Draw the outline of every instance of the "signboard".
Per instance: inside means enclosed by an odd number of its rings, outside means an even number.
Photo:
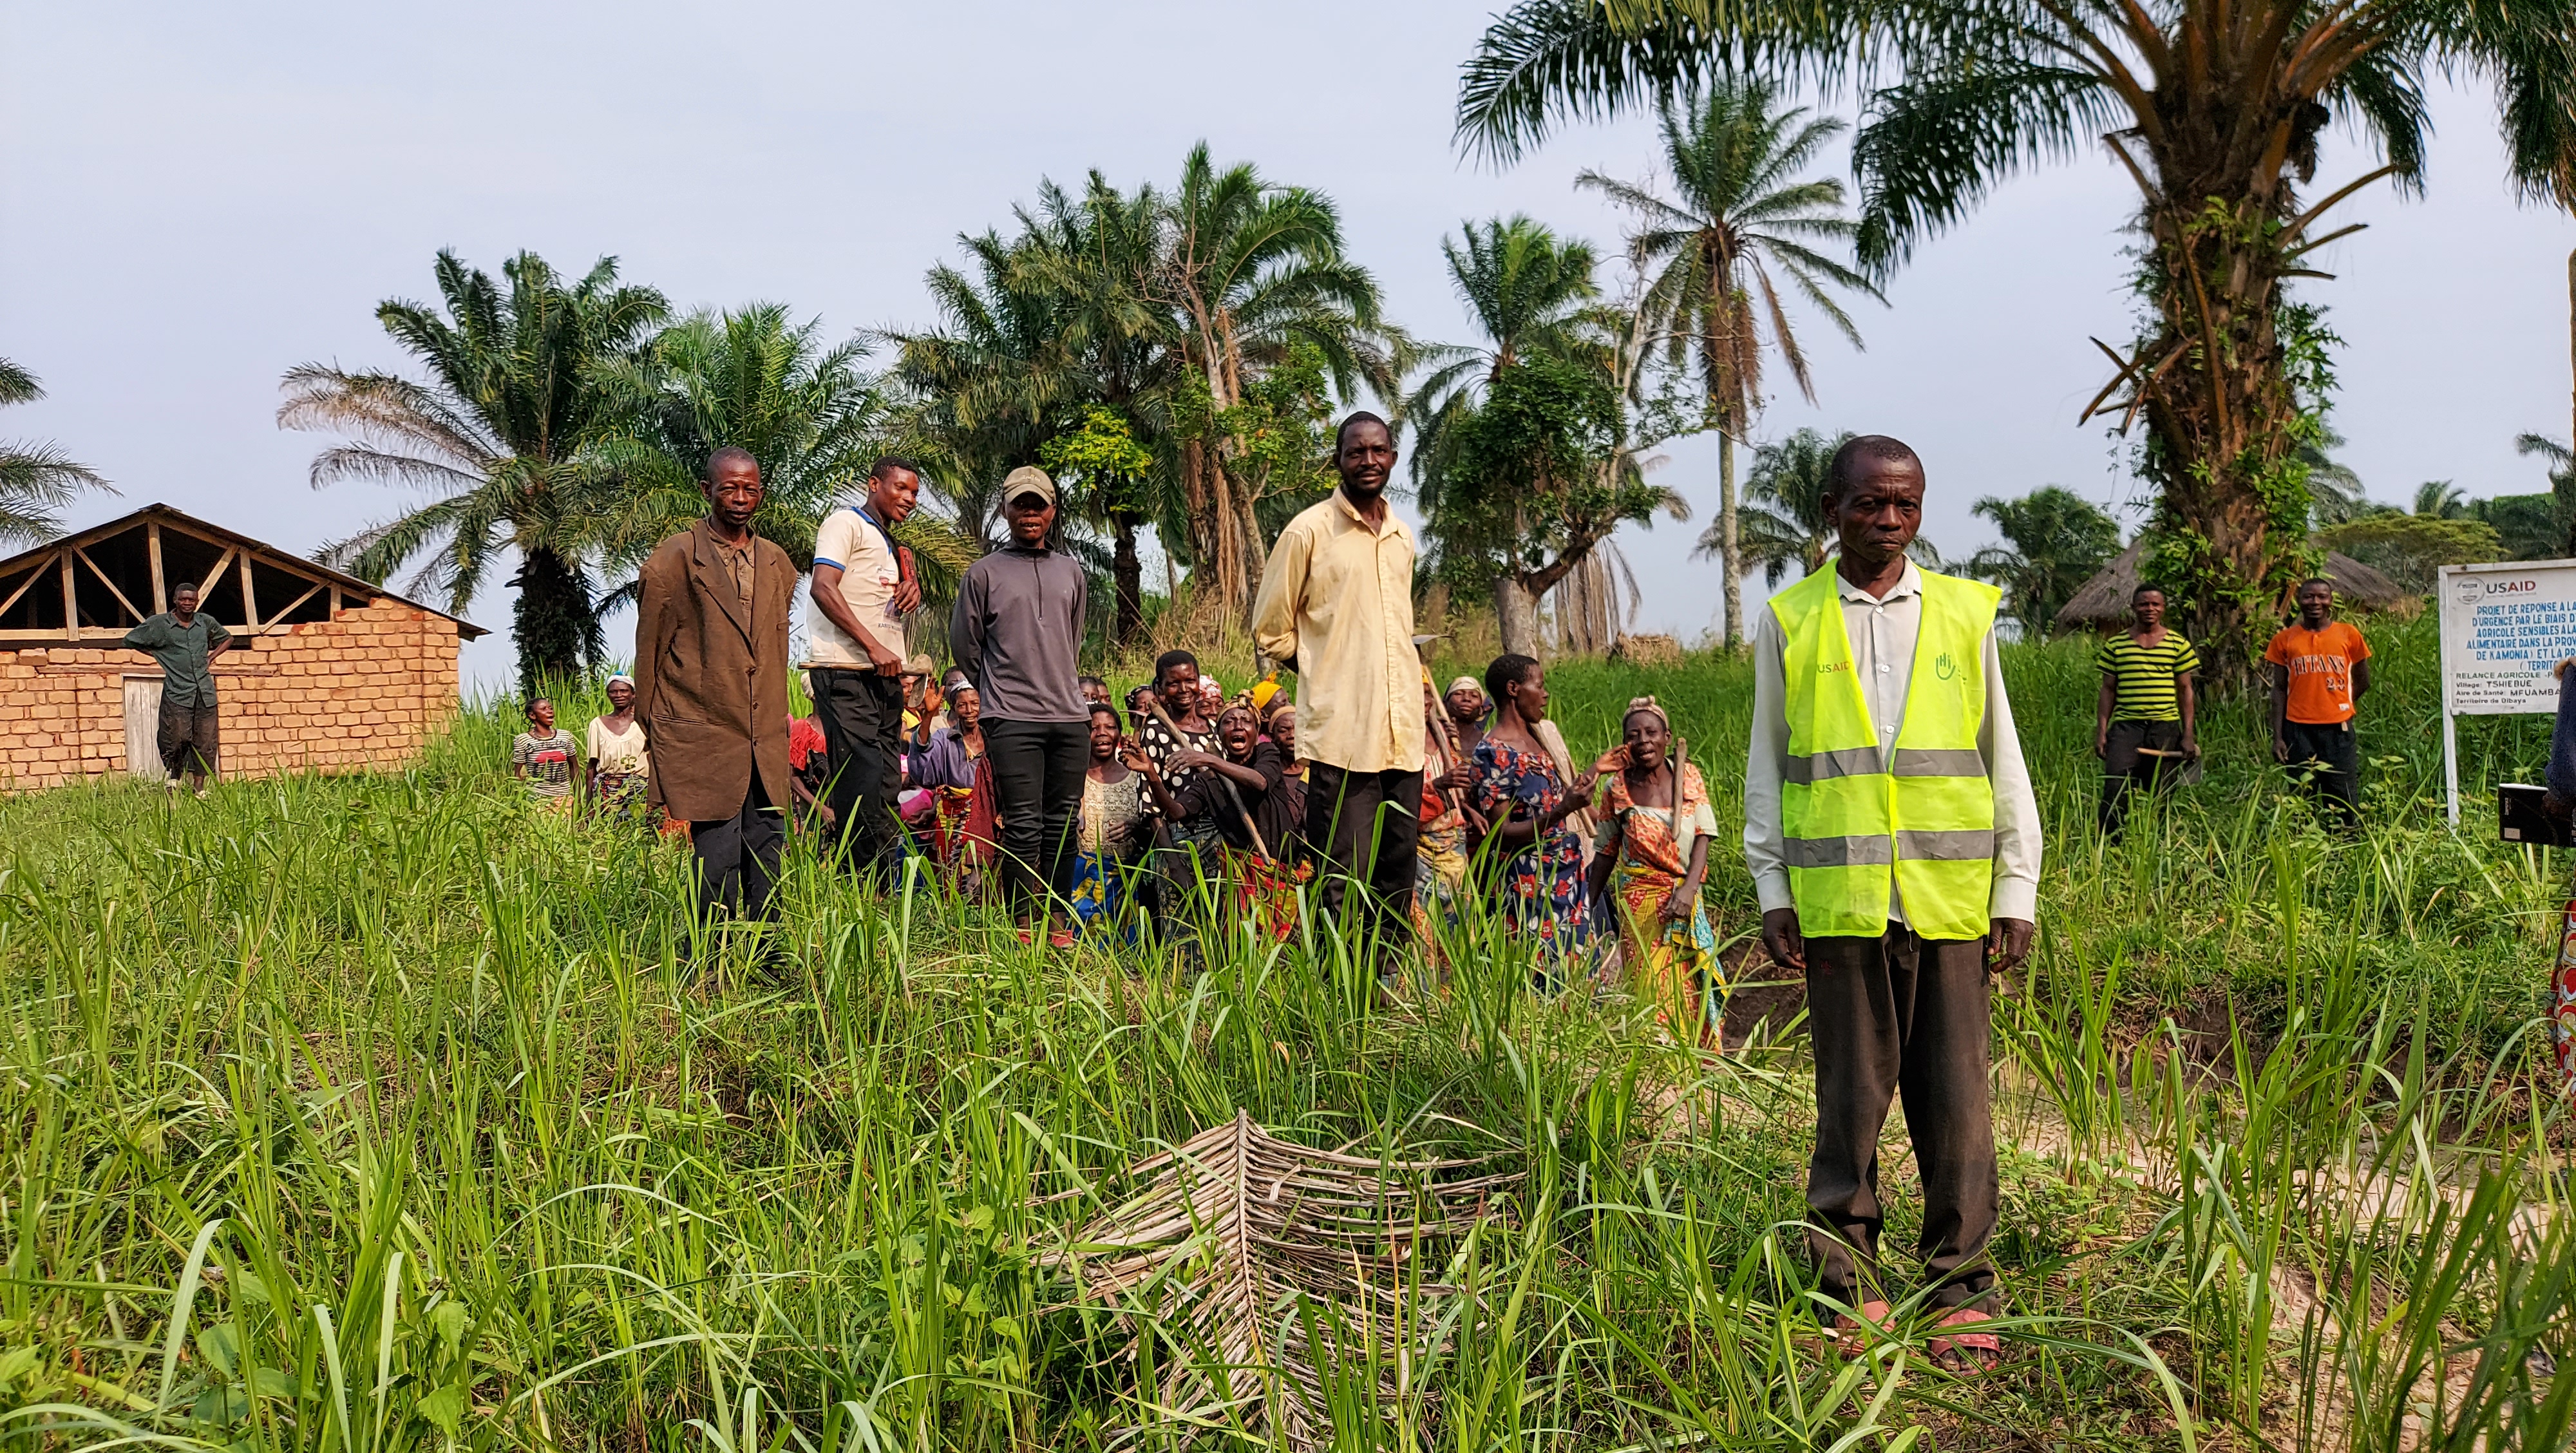
[[[2435,597],[2439,613],[2445,760],[2450,819],[2455,827],[2459,818],[2455,716],[2555,712],[2558,701],[2557,662],[2576,656],[2576,559],[2449,566],[2439,570]]]

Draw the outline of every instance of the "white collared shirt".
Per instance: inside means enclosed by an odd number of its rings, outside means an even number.
[[[1789,744],[1784,673],[1785,642],[1774,611],[1759,610],[1752,641],[1755,670],[1755,695],[1744,796],[1746,860],[1763,912],[1792,906],[1781,801]],[[1994,873],[1989,907],[1992,917],[2034,920],[2041,855],[2040,819],[2004,684],[1996,641],[1990,630],[1982,646],[1986,704],[1977,742],[1994,792]],[[1836,576],[1848,639],[1871,720],[1877,725],[1883,752],[1891,753],[1902,724],[1922,612],[1922,575],[1910,560],[1895,586],[1881,599]],[[1891,887],[1890,915],[1902,921],[1901,892]]]

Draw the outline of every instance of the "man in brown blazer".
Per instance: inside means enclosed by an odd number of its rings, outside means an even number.
[[[729,446],[712,454],[701,477],[710,512],[699,523],[662,541],[640,570],[635,661],[636,717],[645,729],[651,762],[649,800],[689,824],[699,867],[701,921],[712,918],[719,905],[756,920],[769,917],[768,895],[782,847],[781,812],[791,800],[788,756],[790,608],[799,573],[784,550],[750,530],[765,491],[756,461],[747,450]]]

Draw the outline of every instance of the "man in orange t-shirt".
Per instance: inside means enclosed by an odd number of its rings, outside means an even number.
[[[2357,700],[2369,690],[2369,649],[2357,627],[2333,619],[2334,588],[2326,579],[2310,579],[2297,589],[2298,621],[2274,635],[2266,650],[2275,759],[2305,775],[2326,813],[2346,827],[2357,824],[2358,749],[2353,724]]]

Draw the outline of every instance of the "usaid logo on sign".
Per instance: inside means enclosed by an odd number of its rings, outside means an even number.
[[[2525,575],[2514,580],[2487,580],[2477,575],[2463,575],[2455,593],[2460,599],[2460,605],[2474,605],[2490,595],[2537,595],[2540,591],[2540,583]]]

